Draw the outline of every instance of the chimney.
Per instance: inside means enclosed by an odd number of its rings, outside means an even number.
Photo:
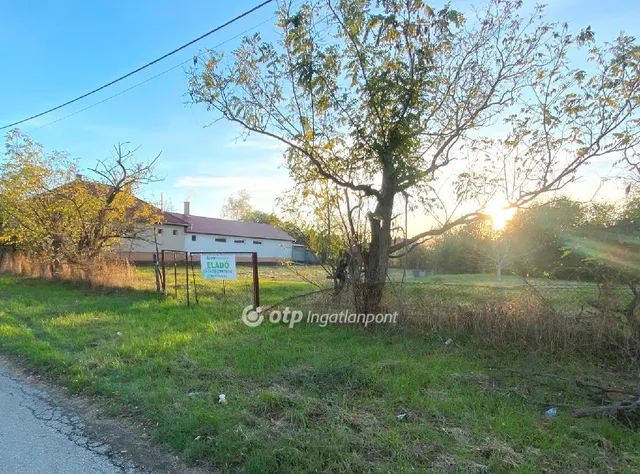
[[[81,174],[76,174],[76,176],[75,176],[77,181],[82,181],[83,179],[83,175]]]
[[[164,194],[165,193],[161,193],[160,200],[160,208],[163,213],[165,211]]]
[[[190,203],[189,201],[185,201],[184,204],[184,215],[185,217],[189,217],[190,215]]]

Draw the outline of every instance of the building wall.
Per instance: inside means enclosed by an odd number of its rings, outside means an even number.
[[[141,238],[137,239],[125,239],[116,251],[117,255],[132,262],[149,262],[153,261],[153,255],[156,251],[154,239],[154,232],[156,237],[158,245],[158,249],[185,250],[185,230],[183,226],[163,225],[159,225],[152,229],[141,233]],[[158,229],[163,231],[159,234],[157,233]]]
[[[208,251],[231,252],[258,252],[258,257],[262,260],[270,259],[277,260],[291,260],[292,256],[292,242],[244,237],[234,237],[217,235],[191,234],[187,233],[185,240],[186,250],[192,252],[204,252]],[[226,242],[219,242],[215,239],[226,239]],[[196,241],[192,240],[192,235],[196,235]],[[254,243],[254,241],[261,242],[260,244]]]
[[[294,245],[292,253],[292,261],[299,263],[316,264],[320,263],[320,261],[314,253],[309,250],[306,246],[302,245]]]
[[[185,227],[169,225],[159,225],[155,227],[156,237],[159,249],[185,250]],[[154,231],[150,229],[142,234],[142,239],[128,240],[123,242],[121,246],[121,252],[144,253],[150,252],[152,253],[156,251],[154,239]],[[161,233],[157,232],[161,229]]]

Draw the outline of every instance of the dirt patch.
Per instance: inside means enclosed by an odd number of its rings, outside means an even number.
[[[127,458],[135,463],[135,472],[147,474],[201,474],[219,472],[212,466],[187,467],[178,456],[171,454],[167,446],[151,444],[150,424],[131,418],[113,418],[105,415],[105,408],[98,397],[88,397],[69,394],[66,388],[59,385],[54,379],[27,366],[20,358],[0,354],[0,362],[11,377],[47,392],[54,404],[78,417],[82,421],[84,434],[90,439],[99,441],[109,445],[109,456]]]

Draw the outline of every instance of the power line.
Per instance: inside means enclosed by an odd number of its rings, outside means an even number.
[[[28,134],[72,117],[92,108],[102,104],[125,93],[137,88],[184,65],[194,60],[190,57],[189,59],[163,71],[119,92],[72,113],[27,131],[26,133]],[[216,49],[267,23],[277,17],[277,14],[267,19],[214,46],[210,49]]]
[[[98,92],[131,76],[163,60],[188,47],[210,35],[228,26],[274,1],[275,0],[265,0],[260,4],[206,33],[191,41],[156,59],[142,66],[135,70],[112,81],[89,92],[48,110],[13,123],[0,128],[1,131],[42,116],[62,108]]]

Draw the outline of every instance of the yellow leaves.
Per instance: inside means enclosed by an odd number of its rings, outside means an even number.
[[[400,32],[396,29],[394,28],[390,28],[386,30],[386,33],[383,38],[385,42],[391,42],[397,40],[400,36]]]

